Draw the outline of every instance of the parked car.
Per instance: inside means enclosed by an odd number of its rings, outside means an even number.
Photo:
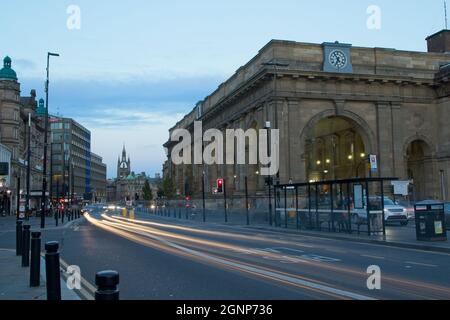
[[[408,217],[406,208],[396,203],[388,197],[384,197],[384,209],[385,223],[399,223],[403,226],[406,226],[408,223]],[[353,209],[352,213],[352,217],[360,222],[367,222],[367,206],[364,202],[364,209]],[[369,197],[369,210],[372,212],[381,210],[381,197]]]
[[[410,220],[414,220],[415,218],[415,211],[414,204],[411,202],[406,200],[402,200],[395,203],[405,208],[407,213],[408,219]]]
[[[446,222],[446,226],[447,230],[450,230],[450,201],[449,203],[445,203],[445,212]]]

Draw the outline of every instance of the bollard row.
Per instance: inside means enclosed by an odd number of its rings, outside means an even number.
[[[41,255],[41,232],[30,232],[31,225],[23,225],[23,220],[18,220],[16,226],[16,255],[22,257],[22,267],[30,267],[30,287],[39,287],[40,283]],[[45,243],[45,268],[46,284],[47,300],[52,301],[61,301],[61,287],[60,262],[59,243],[55,241]],[[119,280],[119,273],[116,271],[103,271],[96,273],[95,282],[97,286],[97,290],[95,293],[95,300],[104,301],[110,301],[119,300],[119,292],[118,288]],[[30,262],[30,248],[31,250],[31,265]]]

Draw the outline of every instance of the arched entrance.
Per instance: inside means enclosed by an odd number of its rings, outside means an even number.
[[[305,144],[306,176],[309,181],[318,181],[344,179],[367,176],[367,168],[368,148],[366,148],[361,131],[357,124],[347,118],[336,116],[330,116],[319,121],[307,131],[305,138]]]
[[[433,175],[432,171],[431,154],[431,149],[427,142],[419,139],[413,141],[408,145],[406,153],[407,161],[407,165],[408,179],[412,180],[413,182],[412,196],[413,200],[418,201],[433,198],[432,179]]]

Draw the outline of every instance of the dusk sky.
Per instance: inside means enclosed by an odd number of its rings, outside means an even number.
[[[202,0],[180,1],[106,1],[17,0],[2,2],[0,26],[0,56],[10,55],[22,86],[22,95],[28,95],[31,89],[36,89],[39,97],[44,97],[45,66],[47,51],[59,52],[62,56],[51,60],[50,112],[73,118],[92,131],[93,143],[92,151],[102,156],[108,167],[108,178],[115,177],[117,160],[124,142],[131,157],[133,172],[145,171],[152,175],[161,171],[165,155],[162,145],[168,138],[168,129],[173,125],[200,100],[210,93],[257,53],[270,39],[279,39],[318,43],[336,41],[350,43],[356,46],[381,47],[421,51],[426,51],[425,37],[444,28],[444,6],[442,0],[414,1],[361,0],[339,1],[318,0],[308,2],[299,0],[261,1],[228,0],[223,2]],[[381,30],[367,29],[367,8],[373,4],[381,8]],[[81,29],[71,29],[67,27],[68,14],[67,9],[71,4],[80,7]]]

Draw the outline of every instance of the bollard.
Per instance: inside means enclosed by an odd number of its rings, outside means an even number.
[[[95,282],[98,288],[98,289],[95,293],[95,300],[102,301],[110,301],[119,300],[119,291],[117,287],[119,283],[119,273],[115,271],[103,271],[96,274]]]
[[[61,223],[64,224],[65,214],[65,209],[61,210]]]
[[[25,225],[23,226],[22,239],[22,267],[29,267],[30,265],[30,230],[31,226],[29,225]]]
[[[22,254],[22,238],[23,222],[22,220],[18,220],[16,223],[16,256],[21,256]]]
[[[58,226],[59,222],[58,209],[55,210],[56,209],[52,209],[54,210],[54,214],[55,222],[56,226]]]
[[[40,263],[41,255],[40,257],[41,245],[41,232],[32,232],[31,247],[31,258],[30,281],[30,287],[39,287],[40,285]]]
[[[54,301],[60,301],[61,299],[60,269],[60,261],[58,249],[59,249],[59,242],[47,242],[45,245],[46,255],[45,253],[46,269],[46,282],[47,296],[47,300]]]

